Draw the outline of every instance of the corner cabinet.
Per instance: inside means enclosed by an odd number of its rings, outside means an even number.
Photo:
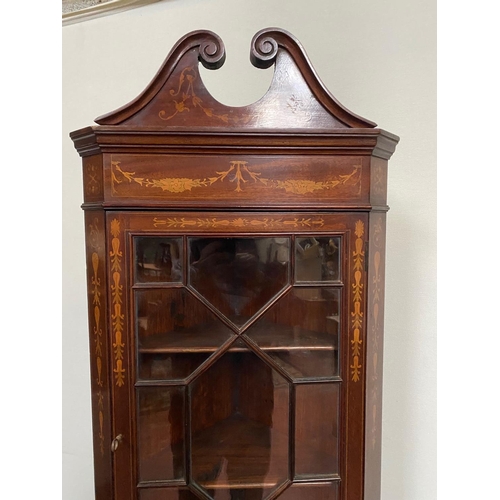
[[[208,31],[191,32],[179,41],[144,92],[121,109],[95,119],[98,125],[73,132],[70,136],[82,158],[87,261],[96,500],[380,500],[380,481],[384,275],[387,163],[399,139],[341,106],[321,83],[297,40],[283,30],[267,29],[256,34],[251,44],[251,62],[260,69],[275,65],[272,84],[264,97],[249,107],[226,107],[212,98],[201,81],[198,64],[214,70],[225,62],[224,45],[217,35]]]

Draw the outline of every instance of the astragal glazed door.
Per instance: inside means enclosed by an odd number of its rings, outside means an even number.
[[[205,214],[109,213],[111,259],[126,272],[111,271],[116,304],[126,304],[129,314],[115,324],[116,377],[124,386],[115,385],[115,396],[124,403],[115,434],[123,436],[114,454],[116,473],[125,480],[117,482],[117,499],[131,487],[138,500],[193,499],[263,500],[268,499],[340,499],[345,449],[344,433],[346,388],[343,379],[351,369],[349,333],[353,294],[349,285],[353,264],[350,255],[364,249],[357,243],[363,222],[358,217],[318,214]],[[128,447],[135,452],[132,460],[119,456]]]

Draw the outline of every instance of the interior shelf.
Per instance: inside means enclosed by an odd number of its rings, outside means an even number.
[[[315,332],[296,327],[265,322],[250,328],[246,333],[263,351],[332,351],[337,350],[337,335],[332,333]],[[141,353],[149,353],[154,354],[163,353],[167,354],[194,353],[210,353],[216,351],[229,337],[228,329],[211,326],[181,331],[174,331],[140,338],[138,350]],[[229,352],[244,352],[250,350],[240,345],[230,348]],[[334,319],[338,322],[338,317]]]
[[[222,344],[228,340],[231,335],[227,328],[215,328],[211,326],[207,326],[194,329],[187,329],[180,331],[174,331],[148,336],[140,336],[138,349],[139,353],[161,354],[198,353],[211,353],[218,349]]]
[[[312,351],[316,350],[327,351],[337,350],[337,334],[311,331],[295,326],[296,327],[267,322],[262,322],[246,332],[251,339],[258,344],[261,349],[267,351],[284,351],[305,350]]]

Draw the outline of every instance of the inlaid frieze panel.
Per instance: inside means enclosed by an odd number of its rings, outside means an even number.
[[[342,157],[330,158],[319,156],[299,156],[292,158],[284,156],[265,156],[235,155],[231,156],[201,155],[123,155],[113,154],[106,158],[107,198],[111,203],[131,199],[175,204],[180,202],[196,204],[209,199],[211,203],[248,204],[263,196],[269,205],[298,202],[311,202],[322,204],[336,200],[352,202],[361,200],[370,180],[364,177],[366,160],[361,157]]]
[[[346,219],[330,213],[286,212],[255,213],[247,212],[230,213],[226,212],[182,212],[139,211],[131,213],[120,212],[121,217],[127,224],[129,231],[149,231],[182,234],[187,231],[194,233],[219,233],[239,231],[245,233],[258,233],[265,231],[280,233],[307,233],[316,232],[320,233],[345,230],[350,225],[348,221],[355,218]]]

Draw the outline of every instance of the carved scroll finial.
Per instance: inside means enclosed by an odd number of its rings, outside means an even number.
[[[256,67],[264,69],[268,68],[275,62],[278,51],[279,45],[276,39],[269,34],[269,30],[261,30],[256,34],[252,40],[251,47],[250,57],[252,64]]]
[[[220,37],[211,31],[203,30],[190,32],[177,42],[153,79],[142,93],[129,103],[114,111],[101,116],[95,119],[96,123],[103,125],[120,125],[141,110],[156,97],[170,77],[177,66],[183,59],[191,65],[193,61],[187,56],[193,48],[198,50],[198,60],[208,69],[218,69],[223,65],[226,57],[225,51],[225,47]]]
[[[304,128],[308,129],[321,128],[373,128],[375,124],[351,112],[337,101],[329,92],[316,74],[301,44],[287,31],[277,28],[267,28],[258,32],[252,39],[250,58],[253,66],[264,69],[276,64],[275,74],[267,94],[254,104],[238,108],[226,106],[213,99],[201,80],[198,69],[199,61],[208,69],[217,69],[223,65],[226,56],[224,44],[217,34],[204,30],[190,32],[177,42],[154,78],[142,93],[128,104],[94,120],[101,125],[170,126],[204,127],[208,126],[221,127],[235,126],[250,129],[257,127],[287,129]],[[303,115],[290,117],[301,101],[311,103],[303,106],[308,110]],[[275,117],[281,113],[291,119],[284,123]],[[298,97],[294,93],[301,88],[302,95]],[[182,100],[177,94],[182,90]],[[293,108],[290,113],[290,98]],[[270,102],[278,104],[269,107]],[[175,116],[177,121],[171,121]]]
[[[374,128],[376,124],[353,113],[336,100],[321,81],[312,66],[302,46],[296,38],[285,30],[278,28],[267,28],[256,33],[252,40],[250,58],[253,65],[259,68],[266,69],[276,62],[278,53],[283,50],[289,53],[294,63],[299,69],[316,99],[338,120],[347,127]]]
[[[199,49],[199,59],[206,69],[218,69],[224,64],[226,56],[225,47],[220,37],[213,33],[208,31],[204,33],[205,38],[201,41]]]

